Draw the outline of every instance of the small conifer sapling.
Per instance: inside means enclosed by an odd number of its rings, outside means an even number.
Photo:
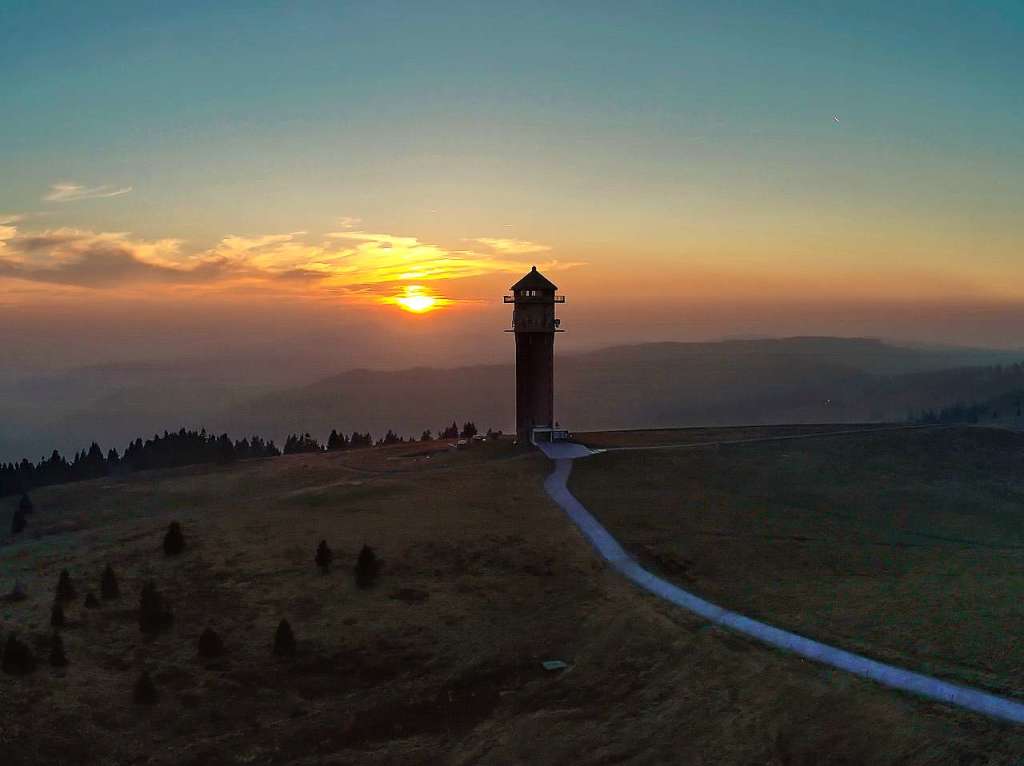
[[[57,600],[63,602],[76,600],[77,596],[77,592],[71,580],[68,570],[64,569],[60,573],[56,593]]]
[[[296,640],[290,624],[286,619],[282,619],[275,633],[273,651],[276,656],[283,657],[293,656],[296,651]]]
[[[367,545],[363,545],[358,556],[355,568],[356,585],[361,588],[369,588],[374,582],[380,569],[380,563],[373,549]]]
[[[322,572],[326,574],[329,571],[330,565],[333,560],[333,553],[327,544],[325,540],[321,540],[318,546],[315,557],[315,562]]]
[[[163,546],[165,554],[169,556],[178,555],[184,550],[185,542],[180,522],[175,521],[170,523],[167,532],[164,537]]]
[[[210,659],[220,657],[224,651],[223,643],[219,635],[211,628],[207,627],[200,636],[198,643],[198,653],[200,657]]]

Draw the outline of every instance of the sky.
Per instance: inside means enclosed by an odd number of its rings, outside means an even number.
[[[866,335],[941,343],[1021,347],[1024,311],[1024,4],[1009,3],[486,2],[53,2],[6,0],[0,4],[0,339],[13,366],[39,367],[307,348],[325,369],[503,358],[510,354],[502,292],[534,263],[565,292],[563,348],[663,339],[693,340],[742,335]]]

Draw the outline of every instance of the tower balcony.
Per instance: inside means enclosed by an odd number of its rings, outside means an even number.
[[[532,296],[514,295],[505,295],[503,298],[503,303],[510,304],[524,304],[565,303],[565,295]]]

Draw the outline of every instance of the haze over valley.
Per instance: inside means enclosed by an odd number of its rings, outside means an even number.
[[[370,432],[378,438],[390,429],[410,438],[457,421],[472,420],[482,427],[509,431],[514,415],[514,371],[510,364],[471,364],[448,367],[419,366],[394,370],[353,369],[290,386],[305,365],[244,363],[230,357],[192,362],[100,365],[30,376],[6,385],[0,441],[0,460],[37,459],[56,449],[70,455],[94,442],[121,450],[132,439],[187,427],[240,436],[255,434],[282,444],[287,434],[308,432],[322,441],[330,430]],[[791,338],[626,345],[558,355],[556,413],[560,422],[576,430],[681,426],[902,420],[958,402],[975,403],[1024,389],[1024,376],[996,376],[989,367],[1024,362],[1024,353],[1003,350],[896,345],[873,339],[841,338]]]

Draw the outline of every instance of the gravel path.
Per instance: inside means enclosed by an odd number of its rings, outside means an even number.
[[[715,605],[653,574],[634,561],[618,542],[570,492],[567,485],[574,457],[557,457],[555,461],[555,469],[545,481],[545,490],[568,515],[603,558],[628,579],[657,596],[693,612],[714,623],[759,640],[769,645],[900,690],[1000,719],[1024,724],[1024,704],[1019,702],[880,662],[780,629]],[[565,449],[558,452],[577,452]]]

